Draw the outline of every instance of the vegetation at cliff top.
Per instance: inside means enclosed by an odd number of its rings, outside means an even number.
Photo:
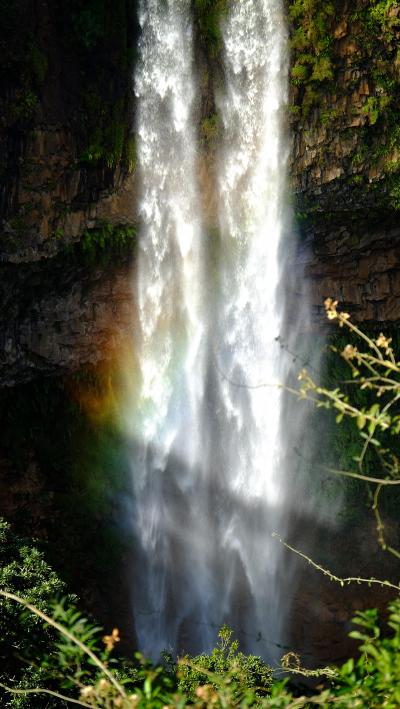
[[[293,56],[291,75],[293,85],[297,87],[293,109],[294,114],[307,116],[312,106],[320,103],[325,93],[331,89],[338,62],[338,57],[335,46],[335,29],[345,20],[348,24],[348,35],[356,45],[356,53],[360,60],[369,61],[373,58],[371,74],[373,85],[373,93],[366,98],[363,111],[368,118],[368,125],[373,126],[378,122],[385,123],[387,136],[384,149],[388,154],[400,138],[397,130],[400,107],[398,103],[398,57],[396,37],[400,27],[397,0],[371,0],[357,2],[348,16],[338,11],[337,3],[318,0],[294,0],[289,5],[289,16],[292,22],[291,45]]]

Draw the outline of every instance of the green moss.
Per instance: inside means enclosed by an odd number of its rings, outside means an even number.
[[[353,165],[365,160],[373,165],[378,163],[384,174],[383,187],[387,183],[386,193],[388,193],[390,207],[398,208],[397,190],[393,183],[393,171],[390,166],[391,154],[400,148],[400,81],[398,44],[396,38],[400,29],[400,19],[390,12],[399,6],[397,0],[370,0],[361,7],[354,11],[351,16],[352,26],[352,34],[360,49],[361,54],[368,62],[371,94],[366,101],[362,110],[368,118],[368,122],[364,130],[363,145],[353,157]]]
[[[79,248],[82,254],[87,257],[96,259],[101,252],[104,255],[112,253],[114,255],[119,252],[123,252],[134,245],[136,236],[136,231],[135,227],[126,225],[114,225],[106,222],[102,222],[95,228],[85,231],[79,243]]]
[[[10,108],[9,115],[16,122],[23,122],[30,121],[34,116],[38,103],[38,96],[34,91],[28,88],[24,88],[16,92],[15,98]]]
[[[208,150],[214,149],[220,133],[220,118],[218,114],[214,113],[203,120],[201,124],[200,131],[201,142],[203,146]]]
[[[295,85],[301,85],[309,79],[310,75],[310,70],[309,66],[304,63],[298,61],[291,70],[291,74],[292,80]]]
[[[85,230],[78,241],[74,241],[61,249],[61,255],[63,259],[68,259],[71,263],[92,265],[96,264],[104,266],[110,263],[115,263],[123,262],[133,254],[136,244],[137,230],[136,226],[124,224],[114,224],[104,221],[98,221],[95,227]],[[53,240],[61,240],[66,236],[61,228],[57,228],[52,235]]]
[[[222,38],[221,23],[229,8],[231,0],[194,0],[194,5],[195,21],[197,25],[200,37],[206,46],[211,57],[216,57],[220,52],[222,48]]]
[[[327,125],[334,121],[338,118],[339,114],[339,112],[336,108],[334,108],[324,111],[322,111],[320,115],[322,125]]]
[[[289,4],[289,15],[292,22],[291,45],[293,56],[293,64],[291,72],[292,83],[303,90],[298,92],[296,99],[296,104],[303,115],[307,115],[313,105],[319,102],[323,87],[334,79],[334,66],[332,48],[332,28],[335,11],[333,3],[322,0],[295,0]]]
[[[89,50],[95,48],[100,39],[104,38],[105,25],[104,8],[104,3],[89,0],[84,8],[80,9],[73,18],[73,24],[76,35],[79,41],[84,48]]]
[[[311,76],[311,81],[320,82],[331,81],[334,76],[332,66],[332,62],[331,58],[325,55],[317,56],[313,64],[313,68]]]
[[[38,47],[34,45],[31,50],[29,59],[33,75],[38,85],[41,86],[44,82],[47,74],[48,68],[48,62],[46,54]]]
[[[10,221],[10,226],[16,234],[17,236],[21,236],[27,231],[28,227],[25,219],[22,214],[16,214]]]
[[[374,126],[379,117],[380,112],[379,107],[379,100],[375,97],[369,97],[367,101],[364,105],[362,109],[363,113],[368,116],[369,124]]]

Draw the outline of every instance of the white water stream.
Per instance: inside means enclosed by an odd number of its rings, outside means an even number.
[[[207,276],[207,236],[203,227],[196,175],[196,136],[193,106],[197,91],[193,66],[193,34],[189,0],[142,0],[139,19],[142,30],[139,67],[134,81],[138,104],[138,155],[141,184],[141,233],[138,266],[138,394],[127,417],[132,440],[131,463],[134,488],[134,515],[137,546],[133,585],[135,622],[140,649],[156,658],[162,649],[206,651],[215,643],[217,628],[226,621],[243,634],[246,649],[267,656],[272,654],[267,640],[278,636],[277,584],[280,546],[270,540],[284,492],[284,473],[279,463],[281,393],[273,384],[282,378],[279,360],[280,309],[275,299],[280,276],[280,253],[283,224],[283,198],[287,152],[282,130],[287,84],[286,48],[287,40],[281,0],[234,0],[223,27],[225,73],[225,86],[219,99],[222,133],[218,161],[219,246],[217,283]]]

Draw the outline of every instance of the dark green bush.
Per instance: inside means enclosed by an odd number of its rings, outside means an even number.
[[[43,612],[52,612],[54,597],[60,594],[65,594],[66,588],[64,583],[46,561],[43,553],[33,544],[13,534],[9,524],[0,518],[0,589],[18,594],[28,600]],[[54,642],[53,633],[45,628],[38,617],[29,613],[21,613],[21,608],[12,601],[0,599],[0,677],[3,681],[11,675],[20,687],[36,686],[37,679],[43,677],[43,668],[37,673],[45,656]],[[12,707],[34,706],[32,698],[15,696],[9,701]],[[70,595],[67,600],[70,604],[75,598]],[[0,689],[0,701],[6,700]],[[25,657],[25,662],[21,664],[20,657]],[[27,666],[26,662],[30,662],[31,666]]]
[[[239,651],[239,644],[237,640],[232,640],[233,631],[224,625],[218,633],[218,644],[209,655],[204,653],[195,657],[186,656],[180,660],[178,673],[179,679],[178,690],[191,699],[195,699],[198,686],[209,685],[217,691],[228,679],[232,697],[239,699],[249,693],[254,693],[254,697],[261,698],[269,693],[272,683],[272,669],[264,663],[260,657],[245,654]]]

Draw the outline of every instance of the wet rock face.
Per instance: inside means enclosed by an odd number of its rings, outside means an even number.
[[[400,317],[400,227],[382,223],[382,227],[365,224],[362,230],[359,224],[351,230],[348,225],[342,225],[327,233],[327,227],[321,227],[322,234],[315,231],[306,235],[300,247],[297,263],[292,264],[292,269],[304,268],[304,297],[310,298],[315,321],[324,321],[323,301],[329,297],[334,297],[349,311],[355,321],[368,323],[372,325],[379,323],[396,323]]]
[[[137,40],[136,3],[129,0],[119,0],[114,8],[104,3],[86,3],[76,0],[70,3],[27,0],[17,0],[1,12],[2,37],[0,48],[0,261],[32,261],[55,255],[66,243],[76,240],[99,219],[112,219],[115,211],[108,201],[128,184],[130,189],[129,204],[119,205],[119,223],[133,220],[135,213],[132,174],[134,160],[133,121],[132,53]]]
[[[10,265],[1,267],[0,303],[0,384],[9,386],[26,381],[42,373],[53,374],[97,364],[114,358],[115,354],[132,335],[134,312],[131,258],[126,258],[125,263],[114,266],[76,266],[63,262],[63,259],[54,259],[34,265]]]
[[[76,157],[78,149],[74,135],[67,127],[47,127],[34,129],[27,138],[19,176],[13,187],[12,199],[15,208],[4,216],[0,247],[0,258],[2,262],[29,262],[51,257],[67,244],[78,240],[85,231],[94,227],[101,219],[110,223],[134,223],[136,219],[135,179],[133,174],[127,174],[120,168],[105,168],[94,170],[81,165]]]
[[[340,212],[365,208],[366,204],[375,210],[377,205],[384,204],[388,189],[385,179],[396,167],[400,148],[393,130],[398,117],[397,112],[400,107],[392,101],[400,76],[397,49],[400,36],[400,6],[383,15],[385,19],[372,25],[371,15],[365,14],[372,3],[334,1],[335,10],[325,31],[330,48],[331,77],[305,86],[291,85],[291,128],[293,139],[291,162],[292,185],[297,197],[297,205],[300,210]],[[301,53],[293,49],[292,63],[301,62]],[[305,99],[311,86],[313,97],[307,104]],[[294,20],[293,31],[300,20]]]

